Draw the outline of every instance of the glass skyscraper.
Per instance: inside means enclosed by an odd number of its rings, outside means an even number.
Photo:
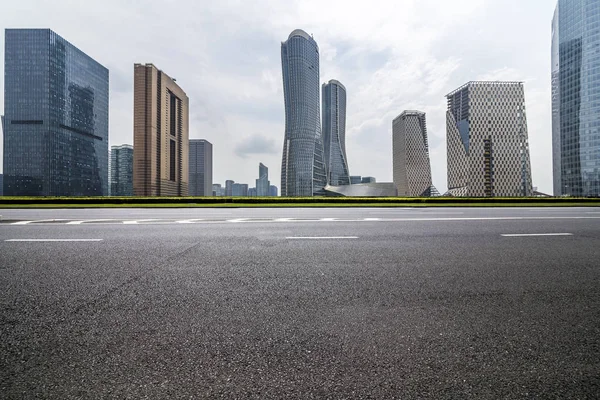
[[[189,196],[212,196],[213,176],[213,147],[211,143],[204,139],[189,139],[189,177],[188,181],[189,187]]]
[[[323,120],[323,131],[324,157],[327,174],[327,178],[328,184],[335,186],[346,185],[350,185],[349,171],[345,145],[346,109],[346,89],[338,80],[331,80],[322,86]]]
[[[326,174],[323,156],[323,142],[321,133],[320,112],[319,53],[318,45],[312,37],[302,30],[294,30],[289,36],[287,41],[282,43],[281,48],[285,112],[285,134],[282,161],[281,180],[281,196],[311,196],[322,193],[326,183]]]
[[[268,197],[269,195],[270,182],[268,176],[268,167],[261,163],[259,163],[259,177],[256,181],[256,195],[259,197]]]
[[[559,195],[584,196],[600,196],[600,54],[598,50],[600,43],[600,0],[559,0],[555,12],[552,25],[552,84],[553,160],[554,194]]]
[[[109,74],[108,70],[54,32],[48,29],[7,29],[5,33],[4,152],[4,183],[5,195],[55,196],[99,196],[108,194],[108,134]]]
[[[133,196],[133,146],[125,144],[120,146],[112,146],[110,154],[111,163],[110,174],[111,196]]]

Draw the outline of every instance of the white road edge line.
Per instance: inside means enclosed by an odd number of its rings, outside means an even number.
[[[291,240],[327,240],[346,239],[357,239],[360,237],[354,236],[347,236],[343,237],[339,236],[341,237],[286,237],[286,239]]]
[[[507,237],[534,237],[553,236],[573,236],[573,234],[571,233],[539,233],[537,234],[503,234],[500,236]]]
[[[7,242],[99,242],[104,240],[102,239],[8,239],[4,241]]]
[[[68,222],[67,221],[66,225],[78,225],[86,223],[92,223],[108,221],[114,221],[114,219],[92,219],[90,220],[80,220]]]

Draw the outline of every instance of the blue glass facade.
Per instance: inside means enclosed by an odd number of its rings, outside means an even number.
[[[349,170],[348,165],[345,144],[346,110],[346,89],[341,83],[335,80],[331,80],[322,86],[323,112],[323,129],[324,157],[327,174],[327,178],[328,184],[333,186],[348,185],[350,184]]]
[[[323,156],[323,142],[321,133],[320,112],[319,51],[318,46],[312,37],[302,30],[295,30],[289,36],[287,41],[282,43],[281,51],[285,108],[285,134],[282,161],[281,196],[310,196],[324,194],[323,189],[326,184],[326,174]]]
[[[133,146],[129,145],[122,145],[120,146],[112,146],[110,155],[111,163],[110,174],[111,196],[133,196]]]
[[[554,189],[554,195],[589,196],[600,196],[600,0],[559,0],[556,9],[552,25],[552,86]]]
[[[5,33],[5,82],[4,103],[5,107],[4,132],[4,195],[53,196],[99,196],[108,194],[108,111],[109,75],[108,70],[49,29],[7,29]]]

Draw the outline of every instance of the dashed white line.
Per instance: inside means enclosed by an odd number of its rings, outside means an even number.
[[[7,242],[99,242],[104,240],[102,239],[8,239],[4,241]]]
[[[83,220],[67,222],[66,224],[69,225],[78,225],[86,223],[91,223],[108,221],[112,221],[115,219],[93,219],[91,220]]]
[[[335,237],[333,236],[331,237],[286,237],[286,239],[291,240],[332,240],[351,239],[357,239],[360,237],[354,236],[339,236]]]
[[[68,219],[45,219],[43,220],[35,220],[21,221],[10,224],[13,225],[26,225],[34,223],[54,222],[61,221],[68,221]]]
[[[573,234],[571,233],[535,233],[533,234],[503,234],[500,236],[507,237],[536,237],[555,236],[573,236]]]
[[[176,223],[183,224],[190,224],[202,221],[204,221],[204,219],[189,219],[187,220],[182,220],[176,221]]]
[[[138,224],[141,222],[147,222],[158,221],[158,219],[143,219],[139,220],[135,220],[123,221],[123,224],[128,224],[126,225],[134,224]]]

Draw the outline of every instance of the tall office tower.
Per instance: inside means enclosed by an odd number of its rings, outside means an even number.
[[[188,196],[189,128],[189,101],[185,92],[176,84],[174,80],[151,64],[134,64],[134,193],[138,196]]]
[[[265,197],[269,196],[269,192],[270,182],[268,178],[268,168],[264,164],[260,163],[259,166],[259,177],[256,181],[256,195],[260,197]]]
[[[0,174],[0,196],[3,196],[3,174]]]
[[[111,188],[111,196],[133,196],[133,146],[125,144],[120,146],[112,146],[110,154],[111,158],[110,168],[111,172],[110,176]]]
[[[322,85],[323,125],[324,156],[328,183],[333,186],[346,185],[350,185],[349,171],[346,152],[345,143],[346,111],[346,89],[338,80],[331,80],[327,83]]]
[[[281,190],[282,196],[310,196],[323,193],[323,189],[326,185],[326,174],[323,156],[323,144],[320,121],[319,54],[318,45],[312,37],[302,30],[294,30],[289,36],[287,41],[281,43],[281,50],[285,112],[285,132],[282,161],[281,180]]]
[[[54,32],[48,29],[5,29],[4,150],[4,195],[49,196],[99,196],[108,195],[108,131],[109,109],[109,73],[107,69]]]
[[[416,111],[405,111],[393,120],[393,137],[392,141],[393,155],[393,180],[397,190],[398,196],[419,197],[429,197],[431,193],[432,179],[427,135],[426,116],[424,112]]]
[[[559,0],[555,12],[552,25],[552,123],[554,195],[585,196],[600,196],[600,85],[600,59],[597,53],[600,42],[598,19],[600,12],[600,2],[596,0]]]
[[[269,196],[274,197],[278,197],[278,188],[276,186],[272,185],[271,185],[269,189]]]
[[[532,185],[524,91],[523,82],[470,82],[447,95],[448,104],[447,117],[447,143],[448,183],[449,194],[456,196],[488,197],[493,196],[532,196]]]
[[[204,139],[189,139],[189,195],[192,196],[212,196],[212,174],[213,170],[212,149],[212,144]]]
[[[236,183],[232,180],[226,180],[225,185],[225,196],[229,197],[233,196],[233,185]]]

